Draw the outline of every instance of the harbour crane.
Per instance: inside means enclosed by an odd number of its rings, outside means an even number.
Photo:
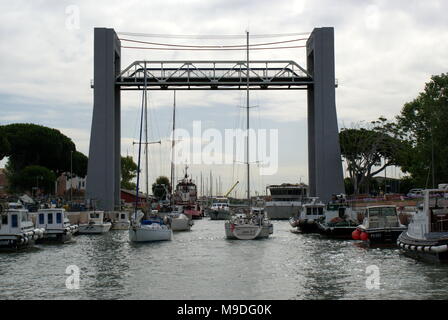
[[[225,195],[226,196],[223,196],[227,198],[231,193],[237,186],[240,182],[238,180],[232,187]]]

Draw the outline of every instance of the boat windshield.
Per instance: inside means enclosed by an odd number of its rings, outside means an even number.
[[[429,206],[431,218],[431,232],[448,232],[448,193],[444,192],[431,192],[429,199]]]
[[[375,207],[373,208],[369,208],[368,211],[369,227],[373,228],[394,227],[399,227],[399,222],[396,209],[395,207]]]

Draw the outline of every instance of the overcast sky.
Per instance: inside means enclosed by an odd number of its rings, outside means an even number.
[[[335,27],[336,75],[339,81],[337,92],[337,105],[340,129],[362,121],[370,121],[382,116],[392,118],[398,114],[404,103],[416,97],[433,74],[447,73],[448,51],[448,1],[310,1],[304,0],[290,1],[272,0],[242,1],[231,0],[221,1],[110,1],[10,1],[0,0],[0,36],[2,40],[0,48],[0,99],[1,103],[0,124],[31,122],[59,129],[74,140],[79,150],[88,156],[93,92],[90,88],[90,81],[93,77],[93,27],[113,27],[118,32],[134,32],[158,34],[211,34],[215,35],[242,34],[247,30],[252,34],[292,33],[309,32],[315,27]],[[307,160],[306,96],[303,91],[252,92],[252,99],[259,107],[252,111],[254,128],[279,129],[279,152],[280,170],[276,176],[259,177],[254,173],[254,184],[260,193],[264,190],[263,184],[308,181]],[[243,97],[240,91],[212,92],[207,91],[187,92],[178,92],[178,126],[190,130],[194,120],[202,120],[205,128],[230,129],[235,127],[241,111],[238,107]],[[163,146],[152,146],[150,179],[161,174],[169,174],[167,156],[169,145],[166,140],[170,131],[172,92],[150,93],[151,120],[151,139],[163,139]],[[244,52],[166,52],[122,49],[122,68],[136,60],[227,59],[244,59]],[[123,93],[122,118],[122,154],[137,155],[132,143],[137,136],[139,93]],[[293,60],[306,67],[304,48],[253,52],[250,59]],[[229,165],[215,167],[215,176],[221,175],[225,191],[235,179],[244,179],[242,167]],[[244,39],[222,41],[204,40],[155,39],[167,43],[226,44],[244,43]],[[211,168],[193,166],[192,172],[195,177]],[[73,12],[79,11],[79,28],[73,24]]]

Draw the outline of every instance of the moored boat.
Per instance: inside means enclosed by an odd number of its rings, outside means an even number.
[[[131,221],[131,226],[129,230],[129,237],[130,241],[140,243],[149,242],[168,241],[172,240],[172,232],[171,228],[169,224],[165,223],[164,219],[157,217],[152,217],[148,220],[143,220],[144,215],[141,211],[137,211],[136,216]]]
[[[110,216],[112,221],[112,225],[111,230],[128,230],[130,226],[129,213],[130,212],[124,211],[118,211],[120,212],[115,212],[109,213],[109,218]]]
[[[251,240],[267,238],[273,233],[273,224],[269,220],[266,215],[263,208],[252,208],[249,214],[244,213],[236,214],[231,216],[230,220],[225,223],[225,228],[226,238],[232,240]]]
[[[395,245],[398,237],[402,232],[406,230],[406,226],[402,225],[400,221],[396,206],[372,206],[365,209],[363,223],[356,228],[352,235],[353,240],[362,240],[372,245]]]
[[[310,202],[303,204],[297,216],[290,219],[290,223],[292,227],[297,227],[301,232],[306,233],[317,233],[319,229],[318,228],[318,221],[325,217],[326,205],[314,196],[313,198],[309,198]]]
[[[55,208],[53,209],[42,209],[38,210],[36,222],[36,227],[41,228],[45,230],[43,238],[36,241],[39,242],[50,242],[65,243],[71,241],[73,237],[73,235],[77,233],[79,229],[78,225],[74,224],[71,224],[67,216],[65,209],[61,208]]]
[[[101,234],[109,232],[112,226],[112,222],[105,222],[104,219],[104,212],[102,211],[92,211],[94,212],[89,212],[88,218],[88,222],[83,224],[80,224],[78,234]]]
[[[352,234],[356,229],[359,224],[356,217],[356,212],[352,210],[346,201],[345,196],[341,195],[336,197],[331,202],[327,204],[325,215],[324,217],[320,219],[317,223],[319,231],[322,235],[332,238],[341,239],[352,239]]]
[[[228,198],[214,198],[212,204],[208,210],[208,215],[210,216],[210,220],[228,220],[230,217],[230,211],[229,202]]]
[[[36,240],[43,238],[45,230],[42,228],[35,228],[27,210],[22,208],[11,209],[6,206],[0,206],[0,249],[11,249],[15,250],[35,245]]]
[[[399,237],[397,241],[398,245],[405,254],[414,258],[427,261],[448,263],[448,185],[439,185],[439,189],[433,189],[423,190],[423,200],[417,206],[416,212],[408,226],[408,230],[403,232]]]
[[[270,198],[265,204],[265,209],[270,220],[287,220],[297,215],[303,203],[305,202],[308,195],[308,187],[303,184],[283,184],[281,185],[271,185],[266,188],[270,190]]]

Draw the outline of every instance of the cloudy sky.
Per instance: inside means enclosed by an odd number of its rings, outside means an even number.
[[[431,76],[447,71],[448,53],[448,2],[443,0],[412,1],[342,1],[275,0],[239,1],[233,0],[183,1],[159,0],[143,1],[51,1],[0,1],[0,67],[2,76],[0,80],[0,124],[31,122],[59,129],[73,139],[80,151],[88,155],[93,93],[89,84],[93,76],[93,27],[110,27],[119,32],[162,34],[214,35],[243,34],[247,29],[252,34],[269,34],[310,32],[315,27],[331,26],[335,28],[336,74],[339,81],[337,92],[337,104],[340,128],[382,117],[392,118],[398,114],[403,104],[417,96]],[[260,129],[277,129],[279,133],[279,170],[276,175],[261,177],[253,169],[254,188],[263,193],[264,185],[272,183],[307,181],[307,152],[306,99],[304,91],[256,91],[251,94],[253,103],[258,106],[252,113],[254,127]],[[183,92],[178,92],[178,126],[192,131],[193,121],[202,121],[203,128],[231,129],[237,127],[242,115],[240,106],[244,99],[243,93],[238,91],[213,92],[205,91]],[[151,179],[160,174],[169,174],[168,154],[173,92],[150,93],[150,125],[151,139],[162,140],[162,146],[151,146]],[[244,59],[244,52],[167,52],[123,49],[122,68],[137,60],[181,60]],[[136,156],[136,149],[131,142],[137,138],[138,129],[139,93],[125,92],[122,101],[122,153]],[[235,179],[244,179],[244,170],[239,164],[213,167],[192,166],[192,175],[197,177],[213,168],[216,177],[221,175],[225,191]],[[250,59],[293,60],[305,67],[304,48],[253,52]],[[160,42],[187,44],[244,44],[244,40],[159,39]],[[183,170],[177,166],[179,176]]]

